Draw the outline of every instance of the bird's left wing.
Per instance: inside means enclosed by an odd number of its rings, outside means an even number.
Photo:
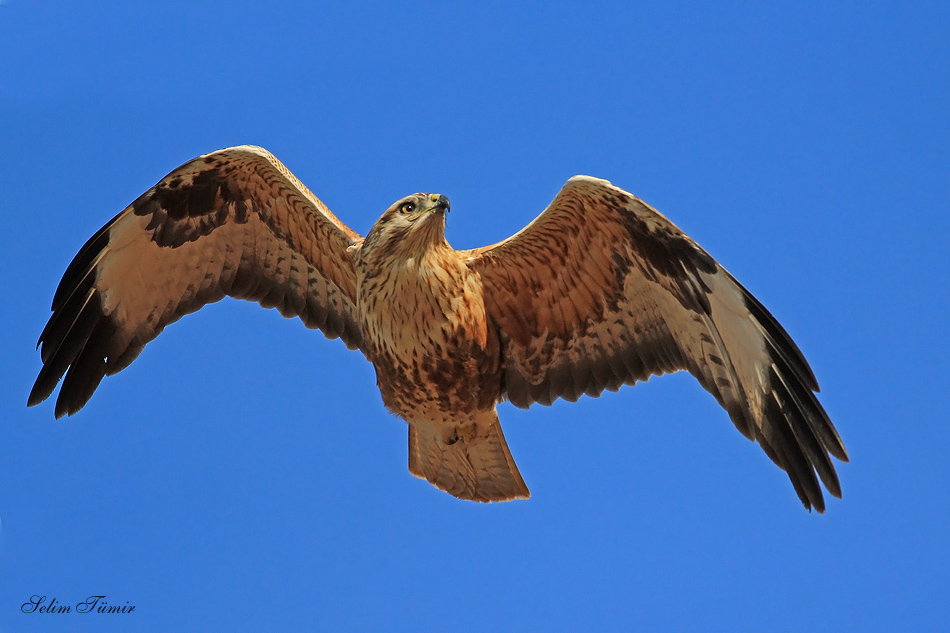
[[[308,327],[319,328],[330,338],[341,337],[350,349],[363,344],[355,312],[355,268],[346,248],[361,241],[360,236],[343,224],[270,153],[256,146],[238,146],[203,155],[174,170],[101,229],[82,248],[67,269],[53,298],[51,318],[40,336],[42,367],[27,403],[32,406],[48,398],[65,373],[55,411],[57,417],[77,412],[90,398],[103,377],[123,370],[166,325],[226,295],[256,301],[266,307],[275,307],[286,317],[298,316]]]
[[[805,508],[825,509],[817,474],[831,494],[840,497],[840,486],[829,454],[847,461],[846,449],[814,394],[818,389],[815,377],[795,343],[764,307],[707,253],[664,216],[630,194],[603,180],[581,176],[570,179],[547,209],[522,231],[499,244],[463,253],[482,283],[486,312],[499,331],[503,347],[504,396],[523,409],[534,403],[550,404],[559,397],[575,402],[583,393],[592,396],[660,374],[688,369],[728,412],[734,424],[746,437],[758,441],[770,458],[787,472]]]

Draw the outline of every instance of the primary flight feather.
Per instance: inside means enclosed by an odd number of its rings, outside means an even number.
[[[341,222],[268,151],[244,145],[203,155],[174,170],[96,233],[72,260],[53,298],[51,318],[39,338],[43,365],[28,400],[31,406],[48,398],[62,378],[55,416],[72,415],[87,403],[103,377],[124,369],[170,322],[226,296],[257,301],[362,351],[375,368],[383,403],[409,424],[409,471],[459,498],[490,502],[530,496],[508,449],[495,408],[505,398],[520,408],[591,396],[664,373],[686,369],[719,401],[739,430],[786,472],[806,509],[825,510],[820,481],[833,496],[842,495],[831,456],[847,462],[845,447],[815,395],[819,385],[799,349],[768,311],[715,260],[660,213],[609,182],[585,176],[571,178],[541,215],[513,237],[489,247],[457,252],[443,238],[448,200],[439,194],[413,194],[391,205],[363,239]]]

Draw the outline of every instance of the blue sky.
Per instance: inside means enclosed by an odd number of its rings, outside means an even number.
[[[57,3],[8,0],[0,6],[0,210],[7,228],[0,253],[6,299],[0,312],[0,631],[419,630],[937,631],[950,627],[950,453],[947,230],[950,193],[950,12],[946,3],[434,3]],[[347,224],[363,234],[389,204],[412,191],[440,191],[452,200],[447,239],[459,249],[505,239],[535,217],[572,174],[605,177],[657,207],[706,248],[771,310],[800,345],[822,385],[821,396],[853,459],[839,467],[844,496],[821,515],[805,513],[786,478],[687,374],[667,376],[596,399],[500,413],[512,452],[534,496],[530,500],[487,506],[456,500],[407,473],[405,424],[384,411],[370,364],[341,344],[252,304],[225,299],[169,327],[128,370],[107,379],[79,415],[55,422],[51,400],[30,410],[24,404],[41,362],[33,346],[47,318],[54,289],[71,258],[93,232],[174,167],[201,153],[246,142],[270,149]],[[22,614],[19,606],[36,593],[73,606],[90,595],[137,606],[132,615]]]

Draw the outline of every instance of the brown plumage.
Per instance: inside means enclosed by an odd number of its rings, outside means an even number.
[[[375,367],[384,405],[409,423],[409,470],[463,500],[496,501],[530,496],[505,442],[494,406],[505,398],[521,408],[600,394],[656,375],[686,369],[724,406],[736,427],[787,473],[805,508],[825,509],[819,479],[834,497],[842,494],[831,456],[847,462],[844,446],[816,397],[817,381],[797,346],[764,307],[709,255],[656,210],[606,181],[582,176],[571,178],[546,210],[523,230],[497,245],[457,252],[443,238],[448,199],[435,194],[413,194],[389,207],[364,239],[344,225],[268,151],[243,145],[198,157],[172,172],[93,236],[70,264],[54,296],[51,317],[40,338],[43,365],[28,401],[33,406],[49,397],[65,373],[55,409],[56,417],[74,414],[89,400],[104,375],[120,372],[169,323],[227,295],[259,302],[362,351]]]

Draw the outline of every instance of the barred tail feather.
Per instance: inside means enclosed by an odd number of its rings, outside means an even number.
[[[452,427],[446,432],[445,427],[421,423],[409,423],[409,470],[415,476],[427,480],[436,487],[460,499],[488,502],[530,498],[530,493],[509,451],[496,413],[492,411],[476,422]]]

